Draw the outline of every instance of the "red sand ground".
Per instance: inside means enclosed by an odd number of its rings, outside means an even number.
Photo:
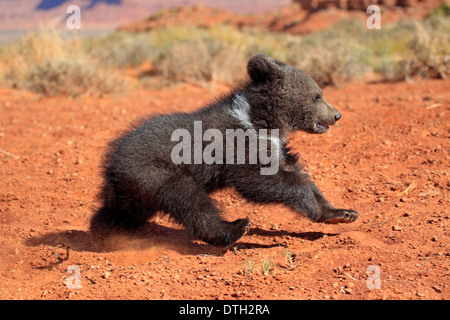
[[[360,211],[361,218],[353,224],[341,225],[314,224],[283,206],[266,206],[247,203],[229,189],[214,194],[226,220],[249,217],[253,223],[250,232],[227,251],[190,238],[186,231],[163,217],[151,222],[134,237],[115,239],[116,250],[97,253],[87,230],[100,183],[99,164],[107,142],[143,114],[196,109],[220,92],[192,87],[181,87],[156,91],[142,91],[118,98],[91,99],[47,98],[8,89],[0,90],[0,299],[446,299],[450,299],[449,202],[449,139],[450,81],[432,80],[413,83],[354,84],[341,88],[325,88],[325,97],[341,111],[343,119],[325,135],[292,134],[291,144],[300,154],[312,177],[332,203]],[[65,281],[72,275],[66,272],[72,264],[80,269],[80,289],[69,289]],[[367,285],[370,265],[380,268],[381,289],[369,289]],[[264,260],[273,263],[266,276],[262,270]],[[245,273],[243,267],[254,261],[254,269]],[[292,264],[287,261],[287,249],[293,254]]]

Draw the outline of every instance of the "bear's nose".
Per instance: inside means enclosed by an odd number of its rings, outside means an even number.
[[[335,116],[335,120],[338,121],[341,117],[342,115],[338,112]]]

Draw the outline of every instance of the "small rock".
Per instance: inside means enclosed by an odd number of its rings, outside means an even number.
[[[84,159],[82,158],[84,157],[78,157],[74,162],[74,164],[83,164]]]
[[[341,291],[345,294],[352,294],[353,290],[350,288],[345,287],[340,289],[342,290]]]
[[[438,293],[442,293],[443,291],[440,287],[436,286],[431,287]]]
[[[106,271],[104,275],[103,276],[104,279],[108,279],[110,276],[110,272]]]
[[[271,226],[270,230],[275,230],[275,231],[279,230],[279,226],[275,224],[271,224]]]

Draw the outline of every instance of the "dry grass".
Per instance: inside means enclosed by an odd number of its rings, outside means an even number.
[[[363,65],[359,60],[359,52],[355,45],[338,38],[337,39],[323,40],[318,44],[310,45],[302,45],[301,49],[295,51],[295,56],[291,58],[293,64],[307,73],[316,81],[318,85],[322,87],[330,85],[337,86],[341,86],[351,81],[353,81],[363,76],[368,67]]]
[[[29,68],[22,77],[18,79],[19,87],[23,87],[31,91],[50,96],[61,95],[68,95],[72,97],[85,96],[83,95],[94,96],[101,96],[107,94],[112,94],[123,90],[124,82],[120,75],[111,75],[111,71],[98,67],[94,67],[93,61],[83,60],[72,60],[58,59],[56,60],[46,61]]]
[[[42,30],[37,34],[30,34],[20,41],[11,46],[5,55],[8,59],[8,65],[4,76],[6,80],[12,87],[29,90],[40,94],[49,95],[65,94],[73,97],[85,95],[100,96],[122,91],[126,86],[126,81],[117,71],[104,67],[84,51],[78,40],[66,41],[55,30]]]
[[[430,25],[424,25],[414,20],[414,25],[413,38],[409,44],[410,49],[407,57],[404,61],[406,77],[419,76],[426,78],[433,78],[448,79],[450,76],[450,51],[449,34],[441,28],[439,22],[431,22]]]
[[[158,65],[158,69],[161,73],[165,81],[169,83],[186,82],[195,83],[203,85],[220,82],[230,85],[234,84],[245,75],[241,70],[245,70],[245,57],[236,46],[227,47],[219,44],[215,47],[206,41],[196,40],[193,42],[187,42],[175,44],[168,53],[161,58],[161,62]]]
[[[29,35],[16,44],[0,48],[0,66],[7,65],[0,74],[6,84],[18,88],[22,88],[47,95],[66,94],[72,96],[88,95],[97,96],[122,92],[126,87],[125,74],[131,68],[138,70],[146,63],[152,66],[152,70],[142,74],[159,81],[151,81],[151,85],[165,86],[178,83],[192,83],[205,86],[217,83],[223,83],[232,86],[240,82],[246,77],[245,68],[246,62],[253,54],[263,53],[300,68],[312,76],[320,86],[341,86],[361,78],[368,72],[377,73],[385,80],[404,79],[415,76],[447,79],[450,75],[450,21],[444,16],[437,14],[422,22],[406,20],[391,26],[383,26],[381,30],[368,30],[363,22],[355,20],[342,21],[327,30],[306,36],[296,36],[262,31],[240,30],[231,27],[217,26],[209,29],[181,26],[141,33],[114,32],[108,35],[74,40],[63,39],[55,30],[42,30],[38,33]]]

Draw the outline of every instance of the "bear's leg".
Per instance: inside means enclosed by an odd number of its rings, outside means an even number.
[[[135,190],[126,192],[127,188],[123,186],[120,188],[108,180],[104,184],[101,196],[103,204],[95,213],[91,219],[90,226],[91,232],[96,235],[105,236],[115,232],[127,231],[135,229],[142,225],[150,218],[156,214],[156,209],[153,202],[143,197],[139,197],[139,193]]]
[[[159,189],[157,195],[159,208],[170,215],[176,222],[184,225],[191,234],[195,237],[210,244],[220,246],[226,246],[235,242],[247,232],[250,223],[248,219],[239,219],[233,222],[223,221],[219,215],[219,211],[216,207],[206,191],[197,185],[194,179],[188,176],[182,176],[178,175],[165,181],[164,186]]]
[[[155,210],[142,208],[134,208],[124,209],[117,206],[112,206],[111,203],[104,205],[95,212],[91,219],[90,225],[90,229],[93,234],[106,236],[115,232],[130,231],[139,227],[145,223],[150,218],[157,212]],[[146,213],[136,214],[138,211]]]
[[[310,182],[302,176],[296,174],[291,172],[280,171],[274,175],[261,175],[259,171],[248,171],[238,176],[238,180],[232,181],[232,183],[240,194],[248,200],[260,203],[281,203],[286,205],[303,214],[311,220],[315,221],[321,217],[321,208],[310,186]]]
[[[311,184],[312,189],[317,201],[322,209],[322,213],[320,218],[316,222],[331,224],[344,223],[350,223],[354,221],[359,218],[359,214],[355,210],[349,209],[338,209],[333,207],[325,198],[321,193],[319,189],[315,185]]]
[[[281,203],[286,205],[303,214],[313,222],[335,223],[355,221],[359,216],[354,210],[334,209],[322,195],[318,189],[308,178],[305,173],[280,171],[274,175],[260,175],[259,172],[246,172],[244,179],[235,181],[233,183],[240,194],[249,200],[262,203]]]

